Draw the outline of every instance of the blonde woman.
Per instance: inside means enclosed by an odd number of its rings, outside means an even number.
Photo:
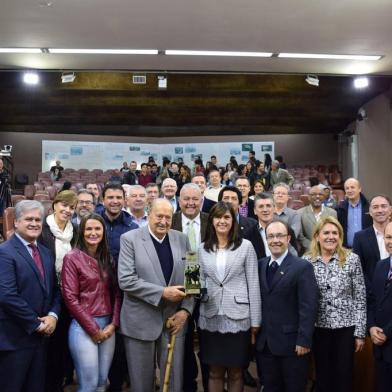
[[[316,392],[329,391],[340,392],[348,392],[352,390],[351,382],[352,378],[353,353],[363,350],[366,328],[366,293],[363,273],[359,258],[356,254],[343,247],[343,228],[335,217],[328,216],[319,220],[315,227],[309,253],[303,257],[311,262],[313,266],[320,293],[319,308],[313,343],[316,372]]]

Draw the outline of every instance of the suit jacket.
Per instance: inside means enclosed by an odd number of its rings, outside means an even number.
[[[246,218],[239,215],[239,226],[240,236],[248,240],[252,243],[258,259],[265,256],[265,250],[263,241],[259,232],[258,225],[257,221],[252,218]]]
[[[270,257],[259,260],[259,274],[262,304],[262,326],[257,339],[256,350],[262,351],[266,343],[273,355],[286,356],[295,356],[295,345],[311,348],[313,331],[318,309],[318,288],[312,264],[304,260],[293,256],[289,253],[285,258],[275,274],[270,288],[267,282],[266,275]]]
[[[376,359],[382,359],[387,362],[392,363],[392,285],[390,285],[388,289],[385,289],[385,285],[390,268],[390,259],[389,257],[380,261],[376,265],[371,286],[370,297],[368,307],[368,312],[367,316],[368,322],[368,328],[375,326],[382,328],[388,340],[381,346],[374,345],[374,351]]]
[[[248,198],[248,217],[257,220],[257,218],[254,212],[254,200]]]
[[[299,234],[298,238],[301,244],[304,249],[309,250],[313,234],[313,230],[317,222],[313,212],[312,207],[309,205],[302,208],[297,211],[300,216],[301,222],[301,230]],[[321,215],[321,218],[328,216],[332,216],[337,218],[337,214],[335,210],[324,206],[323,211]]]
[[[203,242],[205,236],[208,218],[208,214],[201,212],[200,213],[200,231],[201,229],[200,238],[201,242]],[[173,230],[176,230],[182,232],[182,212],[180,211],[173,214],[172,227]]]
[[[223,310],[224,315],[228,316],[232,320],[250,319],[250,325],[255,327],[260,326],[261,316],[261,304],[259,286],[259,281],[257,271],[257,260],[256,255],[250,242],[244,239],[241,244],[237,249],[228,251],[224,279],[220,280],[217,274],[216,259],[216,252],[208,252],[202,247],[199,248],[199,260],[208,291],[206,295],[202,298],[200,306],[200,315],[208,319],[218,315],[219,310]]]
[[[216,203],[216,202],[210,199],[204,197],[203,199],[202,212],[206,213],[208,214],[210,210]]]
[[[0,351],[24,349],[33,347],[44,342],[42,335],[35,332],[40,324],[38,317],[46,316],[50,312],[60,315],[61,294],[58,287],[53,256],[49,249],[38,243],[38,247],[41,257],[45,274],[45,279],[43,279],[33,259],[23,244],[15,234],[9,240],[0,245]]]
[[[336,209],[337,215],[338,220],[343,227],[344,235],[343,245],[346,247],[347,245],[347,235],[348,213],[348,208],[349,204],[348,200],[343,200]],[[369,208],[369,204],[367,200],[363,194],[360,195],[360,201],[362,205],[362,230],[372,225],[372,219],[368,213]]]
[[[285,183],[291,187],[294,182],[294,178],[287,170],[279,168],[277,172],[270,171],[270,186],[272,187],[277,184],[280,183]]]
[[[367,228],[358,232],[354,235],[353,246],[353,252],[359,256],[361,262],[364,275],[365,279],[366,287],[369,289],[371,283],[373,278],[374,271],[378,262],[380,259],[380,253],[376,236],[373,226]]]
[[[170,317],[180,308],[184,308],[191,313],[193,309],[193,299],[187,298],[178,303],[167,302],[162,299],[163,289],[167,287],[158,256],[156,252],[148,226],[122,234],[118,267],[119,288],[124,291],[124,299],[120,316],[120,329],[123,334],[135,339],[150,341],[156,340],[161,334],[166,320]],[[184,285],[185,252],[189,249],[187,238],[184,234],[171,229],[168,234],[173,257],[173,271],[168,285]],[[180,333],[184,333],[184,327]]]

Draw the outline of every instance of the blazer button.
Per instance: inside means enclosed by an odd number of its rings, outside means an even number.
[[[327,301],[327,304],[330,305],[331,305],[331,301]]]
[[[223,284],[220,284],[220,287],[223,287]]]

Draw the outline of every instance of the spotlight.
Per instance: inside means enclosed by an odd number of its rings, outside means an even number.
[[[63,74],[62,72],[61,79],[62,83],[73,83],[76,78],[76,76],[74,72],[64,72]]]
[[[307,77],[305,79],[306,82],[310,85],[318,87],[319,85],[319,80],[317,75],[307,75]]]
[[[368,87],[369,83],[369,81],[367,77],[359,77],[354,79],[354,87],[358,89],[363,88],[364,88]]]
[[[158,88],[161,89],[167,89],[167,76],[162,75],[158,75]]]
[[[39,77],[37,73],[30,72],[26,72],[25,74],[24,72],[23,79],[24,83],[32,85],[37,85],[39,82]]]

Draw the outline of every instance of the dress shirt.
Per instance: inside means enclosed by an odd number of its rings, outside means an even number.
[[[314,211],[312,205],[311,208],[316,221],[317,223],[320,220],[321,216],[323,213],[324,209],[324,205],[322,203],[320,212],[316,213]]]
[[[271,254],[271,258],[269,264],[269,268],[274,261],[278,264],[279,268],[280,266],[287,255],[288,253],[288,248],[281,256],[275,259]]]
[[[239,215],[243,216],[244,217],[248,217],[248,202],[243,203],[245,204],[240,205],[239,210]]]
[[[176,212],[177,210],[178,202],[176,196],[175,196],[171,199],[166,199],[169,201],[173,208],[173,212]]]
[[[267,240],[266,237],[265,230],[259,223],[259,232],[262,238],[264,246],[265,252],[266,257],[272,256],[271,255],[271,253],[269,249]]]
[[[135,217],[131,212],[127,210],[131,216],[134,221],[134,222],[138,224],[139,228],[142,227],[146,226],[148,223],[148,215],[146,213],[140,218]]]
[[[361,230],[362,230],[362,206],[361,201],[360,199],[356,205],[354,205],[349,202],[348,205],[347,228],[347,245],[351,248],[353,244],[353,241],[355,233]]]
[[[334,329],[355,326],[354,337],[364,338],[366,334],[366,325],[367,321],[366,310],[366,292],[364,278],[360,261],[358,256],[354,252],[349,252],[345,263],[342,268],[339,264],[338,255],[334,254],[328,263],[324,263],[320,255],[313,260],[310,255],[303,256],[304,259],[310,261],[313,266],[320,294],[318,315],[316,323],[316,327]]]
[[[218,202],[218,197],[219,193],[224,186],[222,185],[220,185],[220,186],[216,188],[211,186],[208,186],[204,193],[204,197],[213,201]]]
[[[297,238],[299,234],[301,229],[301,218],[299,214],[298,214],[296,210],[286,207],[279,213],[279,214],[275,212],[274,214],[274,218],[279,219],[285,221],[294,232]]]
[[[149,225],[148,224],[148,229],[150,234],[155,240],[161,244],[162,244],[165,239],[166,235],[165,233],[165,236],[161,239],[160,239],[157,237],[155,235],[151,230]]]
[[[389,255],[390,254],[386,251],[384,239],[384,235],[382,232],[378,232],[374,226],[373,227],[377,241],[380,255],[380,259],[382,260],[388,257]]]
[[[200,212],[193,220],[196,242],[196,247],[198,248],[201,242],[201,231]],[[181,215],[182,219],[182,232],[188,236],[188,231],[190,222],[192,222],[192,220],[188,218],[182,213]]]

